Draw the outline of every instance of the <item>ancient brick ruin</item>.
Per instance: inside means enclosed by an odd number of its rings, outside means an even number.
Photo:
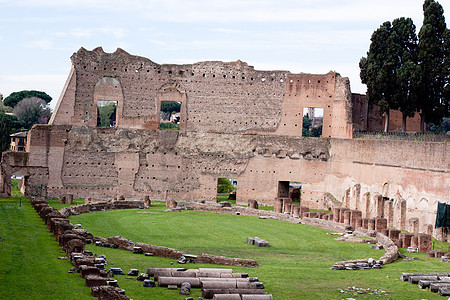
[[[352,95],[348,79],[333,72],[325,74],[293,74],[287,71],[259,71],[243,62],[201,62],[189,65],[160,65],[145,58],[131,55],[120,49],[113,53],[106,53],[99,47],[90,52],[82,48],[71,57],[73,66],[49,124],[36,126],[28,133],[27,153],[3,153],[0,180],[0,195],[10,195],[10,179],[13,174],[24,175],[25,194],[29,196],[56,197],[72,193],[75,197],[109,199],[122,195],[127,199],[143,199],[146,195],[150,200],[216,202],[218,178],[237,178],[237,203],[245,204],[254,199],[260,204],[274,205],[274,200],[288,197],[289,182],[301,182],[302,207],[331,209],[338,207],[359,211],[361,219],[385,218],[388,226],[417,233],[440,234],[433,229],[438,201],[449,203],[449,153],[446,142],[393,141],[353,138],[354,130],[377,130],[381,120],[362,95]],[[323,108],[323,125],[322,138],[302,138],[303,108]],[[181,102],[180,131],[159,130],[161,101]],[[98,127],[97,116],[99,101],[111,101],[117,105],[116,116],[110,127]]]

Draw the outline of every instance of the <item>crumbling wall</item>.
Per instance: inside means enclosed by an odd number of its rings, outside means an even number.
[[[449,195],[447,190],[450,183],[448,168],[450,164],[447,143],[376,140],[349,140],[331,139],[331,148],[332,172],[326,175],[325,183],[329,192],[335,196],[338,200],[342,199],[343,206],[348,208],[361,210],[365,218],[385,217],[388,221],[388,225],[398,229],[416,232],[429,233],[429,227],[434,225],[436,214],[437,202],[443,202],[450,203]]]
[[[321,209],[327,206],[324,199],[332,196],[344,206],[361,211],[365,218],[374,218],[385,213],[391,225],[423,232],[428,230],[434,216],[437,201],[449,201],[446,189],[449,185],[447,143],[397,141],[351,140],[353,130],[378,128],[381,119],[376,108],[367,103],[362,95],[352,97],[348,79],[333,72],[325,74],[291,74],[286,71],[258,71],[243,62],[203,62],[187,65],[159,65],[146,58],[131,55],[120,49],[113,53],[106,53],[100,48],[89,51],[82,48],[71,56],[73,67],[49,125],[35,125],[28,135],[28,157],[25,165],[9,160],[2,169],[0,191],[5,192],[5,183],[14,168],[25,168],[28,195],[56,197],[70,193],[77,197],[116,198],[119,194],[129,198],[168,200],[216,201],[218,178],[237,178],[237,203],[246,204],[250,200],[271,205],[280,192],[279,187],[289,181],[302,182],[301,200],[303,206]],[[307,107],[323,108],[323,138],[301,138],[303,111]],[[181,102],[180,131],[159,130],[161,100]],[[116,122],[110,127],[97,127],[97,104],[104,100],[117,101]]]

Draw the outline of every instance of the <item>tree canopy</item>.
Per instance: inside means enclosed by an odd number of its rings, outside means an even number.
[[[446,26],[443,8],[439,3],[432,0],[425,0],[423,7],[424,15],[424,21],[419,33],[418,59],[421,69],[420,95],[420,100],[418,108],[422,111],[421,116],[421,129],[424,130],[423,126],[424,122],[431,122],[439,119],[448,114],[448,99],[444,100],[444,90],[449,83],[448,56],[448,50],[444,48],[449,45],[449,40],[448,30]],[[443,68],[447,63],[447,69]],[[444,110],[445,106],[447,109],[446,113]]]
[[[20,101],[14,108],[13,112],[17,119],[23,123],[23,125],[26,129],[30,129],[34,124],[46,124],[50,117],[51,111],[46,102],[40,98],[34,97],[26,98]]]
[[[181,103],[174,101],[161,101],[161,112],[173,113],[174,112],[180,112],[181,104]]]
[[[5,106],[9,106],[14,108],[19,102],[26,98],[36,97],[41,99],[45,101],[48,105],[52,99],[49,95],[44,92],[40,91],[30,90],[22,90],[24,91],[14,92],[9,95],[9,96],[4,99],[3,103]]]
[[[229,193],[235,189],[235,188],[228,178],[218,178],[217,192],[220,193]]]
[[[359,65],[361,82],[367,85],[367,97],[369,101],[379,106],[380,112],[386,114],[385,132],[389,127],[389,109],[401,110],[403,117],[403,131],[406,131],[406,118],[414,116],[416,111],[421,112],[422,130],[424,121],[429,122],[441,120],[443,116],[449,116],[450,74],[450,34],[446,26],[442,6],[433,0],[425,0],[423,7],[424,13],[424,22],[417,39],[415,26],[410,18],[397,18],[392,23],[388,21],[384,23],[372,34],[370,47],[366,57],[361,58]]]
[[[380,107],[380,112],[386,114],[385,132],[389,126],[389,109],[400,109],[404,117],[404,128],[407,116],[413,116],[417,106],[416,102],[417,100],[416,94],[420,72],[417,62],[417,39],[415,30],[415,26],[410,18],[399,18],[390,23],[389,21],[382,24],[372,35],[370,47],[366,57],[361,58],[359,66],[361,70],[360,75],[362,82],[367,85],[367,96],[369,101],[376,104]]]
[[[23,123],[18,120],[17,117],[10,115],[6,114],[2,111],[0,111],[0,154],[8,149],[10,144],[10,135],[14,133],[19,131],[23,126]]]

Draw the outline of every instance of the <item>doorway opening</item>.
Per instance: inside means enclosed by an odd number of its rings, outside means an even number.
[[[301,186],[302,188],[301,182],[293,181],[279,181],[278,186],[278,195],[276,195],[280,198],[289,198],[292,202],[294,204],[299,204],[300,206],[301,200]]]
[[[217,202],[226,201],[228,201],[232,203],[232,204],[236,204],[237,179],[231,178],[218,178],[217,183]]]
[[[25,190],[26,176],[22,175],[20,172],[12,174],[11,177],[11,182],[10,186],[11,196],[14,197],[19,197],[24,195],[25,194]]]

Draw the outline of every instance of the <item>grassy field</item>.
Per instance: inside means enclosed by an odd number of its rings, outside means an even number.
[[[22,195],[20,191],[19,187],[18,187],[21,180],[19,179],[11,179],[11,195],[14,196],[20,196]]]
[[[79,223],[93,234],[105,237],[109,236],[120,235],[137,242],[142,242],[175,248],[192,254],[207,253],[232,257],[248,258],[258,260],[261,268],[232,268],[237,272],[246,272],[264,282],[268,293],[272,293],[276,299],[343,299],[350,296],[342,296],[338,289],[350,286],[383,290],[389,293],[384,299],[443,299],[437,295],[417,288],[399,280],[400,272],[409,272],[448,271],[449,267],[435,259],[427,258],[425,254],[416,254],[420,259],[413,262],[400,261],[387,265],[381,270],[359,271],[334,271],[329,269],[335,261],[372,257],[378,259],[385,252],[371,249],[370,245],[341,242],[336,241],[324,230],[308,226],[244,216],[213,214],[204,212],[186,211],[179,213],[167,213],[163,204],[153,205],[149,210],[132,210],[89,213],[71,217],[72,223]],[[103,252],[114,264],[127,270],[132,267],[144,270],[148,267],[169,267],[174,260],[130,254],[126,251],[98,248],[90,245],[91,250],[97,253]],[[165,289],[143,289],[140,284],[123,276],[117,276],[121,285],[133,299],[184,299],[183,297]],[[257,236],[268,240],[272,245],[268,248],[259,248],[246,244],[244,239],[249,236]],[[188,268],[205,267],[200,264],[192,265],[186,264]],[[367,300],[377,297],[366,295]]]
[[[357,271],[334,271],[329,269],[335,261],[371,257],[378,259],[384,252],[371,249],[369,245],[334,241],[324,230],[308,226],[244,216],[213,214],[204,212],[186,211],[179,213],[168,213],[163,203],[155,202],[148,210],[124,210],[88,213],[70,217],[71,222],[80,224],[95,235],[106,237],[120,235],[137,242],[143,242],[175,248],[193,254],[204,253],[254,259],[260,263],[260,268],[233,267],[234,272],[246,272],[264,282],[267,292],[273,294],[275,299],[344,299],[353,296],[342,294],[337,290],[351,286],[388,291],[388,296],[379,297],[364,294],[357,299],[444,299],[437,295],[398,280],[401,272],[449,271],[448,264],[440,263],[437,259],[427,258],[425,254],[416,254],[421,259],[411,262],[398,261],[385,266],[383,270]],[[0,299],[90,299],[90,289],[84,286],[84,281],[79,275],[66,273],[71,266],[68,261],[58,260],[60,248],[39,217],[25,198],[22,203],[16,198],[0,199],[0,237],[6,240],[0,242]],[[144,272],[149,267],[166,267],[183,266],[188,268],[209,267],[229,267],[203,264],[178,265],[175,260],[133,254],[127,251],[87,245],[87,249],[97,254],[105,254],[111,267],[120,267],[126,272],[132,267]],[[122,276],[114,276],[132,299],[185,299],[178,292],[160,288],[143,288],[141,282]],[[269,240],[270,248],[258,248],[244,243],[247,236],[256,236]],[[200,289],[193,289],[194,300],[200,296]],[[50,200],[50,205],[61,206],[57,200]]]
[[[27,198],[12,197],[5,199],[0,197],[0,237],[5,240],[0,241],[0,299],[93,299],[90,295],[90,288],[84,287],[84,280],[77,274],[70,274],[66,272],[72,267],[68,260],[58,260],[59,255],[64,257],[65,253],[60,253],[61,249],[54,237],[50,234],[45,225],[29,203]]]

